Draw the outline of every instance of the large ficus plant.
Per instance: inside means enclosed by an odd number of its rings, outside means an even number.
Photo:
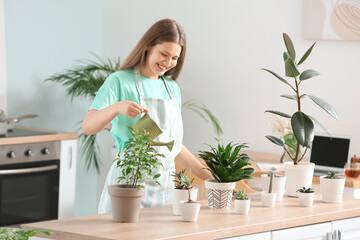
[[[295,139],[293,146],[295,152],[295,156],[291,155],[288,150],[289,144],[277,137],[269,135],[265,137],[275,144],[284,148],[284,152],[281,159],[282,162],[286,153],[287,153],[293,161],[295,165],[301,161],[312,142],[314,137],[314,122],[320,126],[323,130],[329,134],[325,127],[321,123],[311,116],[303,111],[301,107],[301,101],[307,98],[311,100],[329,114],[336,119],[338,119],[338,115],[331,105],[316,96],[301,92],[300,89],[301,84],[305,81],[307,82],[312,78],[319,75],[317,71],[310,69],[300,72],[299,67],[309,56],[315,44],[315,43],[306,51],[299,61],[296,60],[296,54],[294,46],[290,38],[287,34],[283,33],[283,38],[287,51],[283,53],[283,56],[285,68],[285,76],[293,79],[288,81],[278,74],[270,70],[264,68],[262,69],[268,72],[285,84],[292,90],[292,94],[283,94],[279,96],[296,102],[297,106],[297,111],[290,115],[290,114],[274,110],[269,110],[265,111],[291,120],[291,126]],[[305,149],[302,154],[301,150],[301,146]]]
[[[231,142],[225,146],[218,139],[218,144],[217,148],[213,147],[209,145],[212,151],[200,151],[199,155],[205,162],[208,167],[209,168],[205,168],[210,171],[210,172],[217,182],[236,182],[243,179],[251,179],[251,174],[255,172],[253,168],[245,166],[251,165],[248,161],[252,159],[245,153],[240,154],[240,150],[247,147],[246,143],[240,144],[233,144]]]

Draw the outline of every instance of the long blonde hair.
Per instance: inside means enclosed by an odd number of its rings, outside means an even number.
[[[123,70],[129,68],[133,68],[136,66],[143,66],[146,62],[147,50],[150,45],[150,47],[165,42],[174,42],[179,44],[182,48],[178,61],[176,66],[165,73],[164,75],[170,76],[175,82],[181,71],[183,65],[186,52],[186,38],[185,33],[183,29],[176,21],[169,19],[162,19],[151,26],[143,36],[140,40],[136,46],[120,67],[119,70]]]

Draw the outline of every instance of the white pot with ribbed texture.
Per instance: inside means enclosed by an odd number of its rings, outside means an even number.
[[[279,175],[273,178],[273,180],[272,192],[278,193],[277,194],[276,201],[282,201],[283,199],[284,190],[285,188],[286,176],[282,175]],[[262,191],[268,192],[269,188],[270,176],[269,178],[268,174],[264,174],[262,175],[261,176],[261,181]]]
[[[186,201],[180,201],[179,204],[179,208],[181,213],[182,221],[197,221],[200,209],[200,203],[198,202],[192,202],[190,203]]]
[[[288,196],[297,197],[298,197],[299,193],[297,190],[303,187],[307,188],[311,188],[312,186],[313,176],[315,164],[314,163],[306,162],[301,162],[296,165],[295,166],[293,162],[285,162],[284,164],[285,168],[286,182],[286,192]]]
[[[189,196],[188,190],[184,189],[173,189],[172,195],[173,207],[173,214],[176,215],[181,215],[180,211],[179,202],[182,201],[188,200]],[[197,199],[198,189],[194,187],[190,189],[190,199],[194,201],[198,200]]]
[[[249,211],[250,207],[251,201],[250,199],[244,200],[237,200],[235,199],[234,201],[235,213],[240,214],[247,215]]]
[[[320,179],[320,184],[322,199],[323,202],[330,203],[341,203],[342,201],[344,189],[345,181],[345,177],[341,177],[338,179],[332,179],[324,178],[327,176],[321,176]]]
[[[313,205],[314,196],[314,192],[310,193],[305,193],[299,192],[299,200],[300,206],[307,207],[309,207]]]
[[[232,182],[220,183],[213,179],[208,179],[206,180],[205,181],[205,187],[207,191],[208,201],[208,206],[209,208],[220,209],[229,209],[231,206],[233,192],[234,188],[235,190],[236,182]]]

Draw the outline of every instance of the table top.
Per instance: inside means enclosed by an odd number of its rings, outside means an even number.
[[[111,214],[104,214],[35,223],[26,224],[21,227],[28,229],[39,228],[54,230],[54,234],[49,237],[53,239],[77,239],[79,240],[106,239],[213,239],[224,238],[282,229],[336,220],[354,217],[360,217],[360,200],[350,199],[344,198],[342,204],[337,204],[321,203],[321,195],[316,195],[313,207],[300,207],[298,198],[292,198],[284,196],[284,200],[276,203],[275,208],[267,208],[262,206],[259,193],[249,194],[251,200],[251,207],[248,215],[236,215],[233,206],[227,210],[220,210],[208,209],[206,200],[201,202],[201,209],[197,222],[182,222],[180,216],[176,216],[172,214],[172,206],[155,207],[151,208],[141,209],[138,223],[113,223]],[[46,235],[38,235],[42,237],[46,237]]]

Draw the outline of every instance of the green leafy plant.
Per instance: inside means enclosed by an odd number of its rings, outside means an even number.
[[[238,200],[248,200],[247,193],[246,195],[245,190],[240,190],[236,192],[235,195],[235,199]]]
[[[292,131],[296,139],[296,145],[295,156],[292,156],[287,149],[283,140],[277,137],[269,135],[265,137],[275,144],[282,147],[284,149],[284,153],[281,158],[281,161],[284,157],[285,153],[287,153],[296,165],[302,160],[307,150],[310,146],[314,137],[314,122],[320,126],[323,130],[329,134],[325,127],[321,123],[311,116],[303,112],[301,106],[301,100],[308,98],[324,110],[330,115],[336,119],[338,119],[338,115],[331,105],[319,98],[313,95],[302,93],[300,91],[300,86],[305,80],[307,83],[310,78],[320,75],[317,71],[310,69],[300,72],[298,68],[308,57],[312,51],[315,43],[308,49],[298,62],[296,60],[296,54],[294,46],[291,39],[287,34],[283,33],[284,42],[287,50],[283,55],[285,67],[285,76],[293,79],[293,85],[284,78],[278,74],[270,70],[263,68],[261,69],[268,72],[285,84],[293,91],[293,94],[283,94],[279,96],[296,102],[297,106],[297,111],[291,115],[280,111],[272,110],[266,110],[265,112],[271,113],[282,117],[291,119],[291,123]],[[301,147],[306,148],[302,154],[301,152]]]
[[[62,73],[55,74],[46,79],[45,82],[51,82],[61,84],[66,90],[67,95],[71,97],[71,101],[75,98],[82,97],[92,99],[95,97],[98,90],[102,85],[108,76],[118,70],[120,66],[120,58],[112,60],[108,59],[106,61],[95,55],[97,61],[87,60],[77,60],[78,64],[71,69],[67,69]],[[97,141],[97,134],[91,135],[86,135],[81,132],[81,126],[77,131],[79,132],[79,145],[81,154],[84,156],[86,168],[89,169],[93,166],[98,174],[101,165],[100,152]],[[212,113],[209,108],[204,105],[193,100],[185,102],[181,107],[186,108],[198,114],[207,122],[210,120],[214,127],[215,133],[219,135],[223,133],[218,120]],[[105,128],[105,130],[110,130],[109,128]],[[81,125],[82,121],[77,124]]]
[[[314,190],[311,188],[301,187],[303,188],[298,189],[297,192],[306,193],[314,193]]]
[[[328,172],[327,176],[324,178],[331,179],[339,179],[340,178],[336,173],[335,171],[330,171],[332,172]]]
[[[161,154],[151,145],[150,135],[147,131],[141,132],[136,129],[134,137],[130,138],[127,146],[124,151],[118,153],[118,157],[114,161],[116,162],[116,166],[121,169],[122,176],[117,179],[119,183],[124,180],[126,184],[133,188],[144,188],[144,181],[149,179],[153,180],[160,185],[160,184],[156,179],[160,177],[161,173],[154,174],[153,170],[160,166],[163,166],[159,158],[165,156]]]
[[[51,235],[53,232],[49,230],[41,229],[37,229],[27,230],[18,228],[14,228],[2,227],[4,228],[0,228],[0,239],[13,240],[27,240],[30,238],[28,237],[34,236],[39,233],[44,233],[48,235]]]
[[[175,189],[185,189],[187,190],[192,188],[192,183],[194,179],[190,180],[185,173],[186,169],[184,169],[177,172],[172,172],[174,173],[170,176],[176,177],[175,178],[174,182],[176,183],[175,185]]]
[[[200,151],[199,156],[204,160],[208,167],[209,168],[205,168],[210,171],[215,180],[219,182],[236,182],[243,179],[252,179],[250,175],[256,171],[250,167],[245,168],[246,166],[251,165],[248,161],[252,159],[245,153],[239,154],[241,149],[249,147],[245,143],[241,144],[232,144],[232,142],[225,146],[218,140],[218,144],[217,148],[208,145],[211,149],[211,151]]]

